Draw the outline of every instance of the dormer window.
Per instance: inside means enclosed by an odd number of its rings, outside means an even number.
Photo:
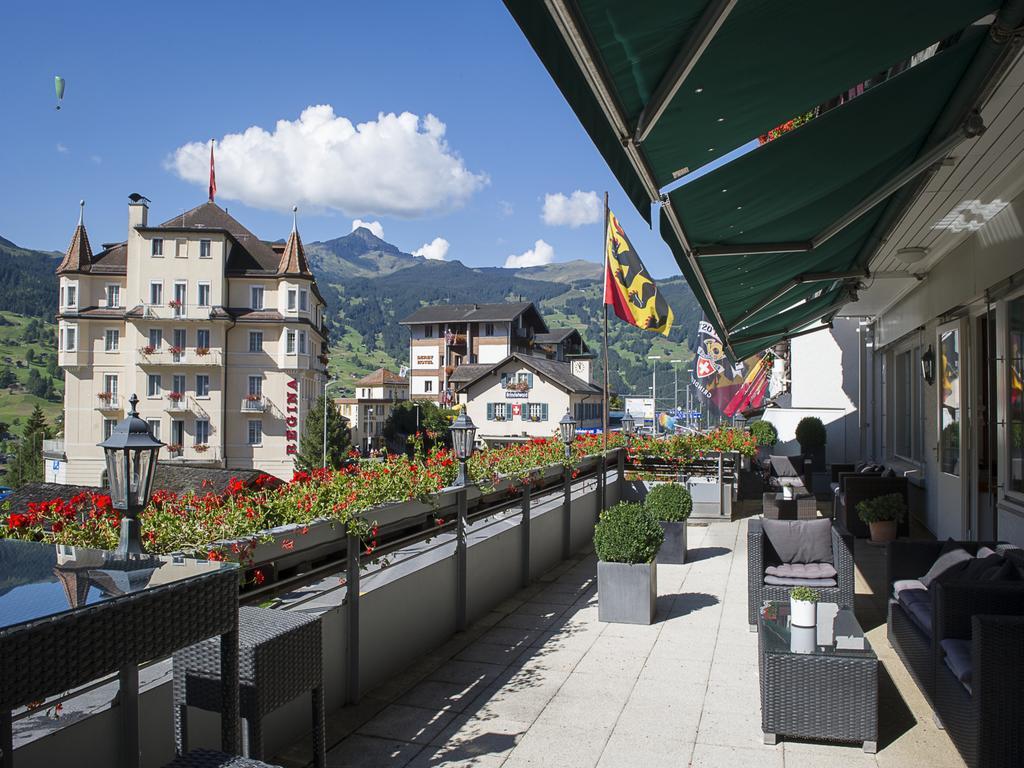
[[[163,238],[155,238],[151,240],[151,255],[154,257],[163,257]]]
[[[199,240],[199,258],[211,258],[211,240]]]

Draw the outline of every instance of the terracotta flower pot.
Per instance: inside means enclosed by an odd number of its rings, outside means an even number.
[[[895,520],[871,522],[869,524],[871,542],[882,543],[892,541],[896,538],[897,532],[897,524]]]

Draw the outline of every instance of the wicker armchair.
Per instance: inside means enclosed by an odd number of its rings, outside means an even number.
[[[906,504],[908,499],[907,481],[905,477],[886,477],[878,474],[848,473],[839,473],[838,478],[839,486],[834,498],[834,518],[857,538],[867,538],[870,532],[868,526],[858,518],[856,508],[858,503],[864,500],[894,493],[900,493]],[[898,536],[909,536],[909,520],[906,515],[898,527]]]
[[[751,519],[748,523],[747,539],[748,577],[748,620],[752,631],[756,631],[758,612],[766,600],[787,600],[792,586],[771,585],[764,582],[765,570],[769,565],[777,564],[778,558],[764,531],[761,520]],[[834,602],[842,606],[853,607],[855,586],[854,573],[853,538],[840,524],[833,522],[831,530],[833,565],[837,573],[835,587],[815,587],[824,602]]]
[[[929,590],[931,629],[928,633],[903,602],[890,598],[895,581],[921,577],[939,556],[944,542],[928,541],[894,541],[887,546],[887,582],[890,592],[888,626],[888,639],[932,705],[967,765],[973,768],[1012,765],[1024,751],[1024,702],[1020,695],[1024,682],[1024,582],[951,580],[933,584]],[[970,669],[970,682],[965,684],[955,675],[947,658],[947,650],[957,646]],[[995,549],[997,543],[957,542],[974,555],[983,544]]]

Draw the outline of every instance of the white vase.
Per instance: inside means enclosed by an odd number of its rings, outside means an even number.
[[[808,654],[813,653],[816,647],[816,629],[812,627],[798,626],[794,625],[790,627],[790,652],[800,654]]]
[[[792,625],[802,627],[815,627],[817,602],[796,600],[791,597],[790,601],[791,609],[790,615]]]

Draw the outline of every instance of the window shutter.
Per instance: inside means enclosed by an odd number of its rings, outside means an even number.
[[[532,373],[528,373],[527,376],[528,388],[532,389],[534,385],[534,374]]]
[[[495,420],[495,403],[487,403],[487,420]]]
[[[549,417],[549,408],[547,403],[543,403],[541,406],[541,421],[547,421]]]

